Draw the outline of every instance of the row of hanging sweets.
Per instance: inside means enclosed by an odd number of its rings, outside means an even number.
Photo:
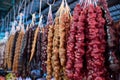
[[[117,40],[115,34],[116,36],[115,30],[114,32],[113,22],[109,13],[106,0],[80,0],[80,3],[76,5],[73,12],[73,16],[71,15],[69,6],[68,5],[66,0],[62,0],[60,7],[57,12],[56,15],[54,22],[53,22],[52,18],[52,14],[51,7],[48,14],[48,19],[46,27],[42,27],[42,16],[40,17],[40,21],[39,25],[34,25],[34,19],[32,23],[24,32],[24,27],[20,20],[20,22],[18,26],[16,32],[13,25],[12,29],[12,33],[9,38],[6,44],[3,67],[5,70],[9,70],[16,74],[18,76],[25,77],[29,76],[33,77],[46,77],[47,80],[51,80],[53,78],[56,80],[119,80],[117,75],[119,71],[119,67],[120,68],[118,59],[115,54],[117,53]]]

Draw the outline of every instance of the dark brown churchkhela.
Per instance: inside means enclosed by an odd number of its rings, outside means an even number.
[[[28,36],[29,34],[28,40],[27,53],[27,70],[26,68],[27,72],[26,70],[28,76],[29,75],[30,77],[30,71],[32,71],[35,67],[36,63],[35,65],[36,61],[35,63],[35,57],[33,57],[33,58],[30,62],[30,57],[32,52],[31,52],[34,39],[35,35],[34,37],[35,31],[37,27],[35,24],[34,27],[33,25],[30,29],[29,27],[29,32]],[[36,47],[35,47],[35,51],[36,51]],[[36,44],[34,45],[36,46]],[[36,53],[36,52],[35,52],[35,53]]]
[[[42,62],[41,65],[44,75],[46,72],[46,68],[47,54],[47,46],[48,42],[47,39],[48,35],[48,31],[49,25],[47,25],[47,26],[43,28],[43,31],[42,34],[43,32],[42,37],[42,51],[41,58]]]
[[[12,46],[13,44],[12,49],[12,57],[11,55],[12,59],[11,62],[13,66],[14,57],[15,53],[16,43],[19,33],[19,31],[16,31],[13,43]]]
[[[27,71],[25,71],[28,77],[29,74],[30,76],[30,71],[29,73],[30,69],[30,66],[29,61],[31,53],[32,46],[33,36],[34,35],[32,29],[33,28],[29,28],[28,33],[28,40],[27,51],[27,55],[26,53],[27,57],[26,58],[27,66],[25,70]]]
[[[41,66],[42,62],[40,61],[42,61],[40,57],[37,56],[41,56],[42,43],[42,34],[41,29],[38,33],[37,43],[36,56],[36,61],[38,69],[41,70]]]
[[[27,64],[26,60],[27,54],[26,55],[27,51],[28,39],[28,32],[27,30],[22,41],[22,45],[21,49],[19,62],[18,69],[18,75],[22,75],[20,76],[25,77],[26,75],[25,76],[26,64],[27,66],[26,62]]]
[[[13,64],[13,72],[18,73],[18,67],[20,55],[20,51],[22,43],[22,41],[24,36],[24,32],[25,31],[21,30],[18,36],[16,44],[15,52]]]
[[[117,39],[115,28],[113,25],[113,21],[110,15],[110,13],[108,9],[107,1],[105,0],[99,0],[99,5],[103,7],[102,8],[104,12],[104,17],[106,21],[105,30],[106,28],[107,38],[107,55],[106,55],[108,58],[109,68],[110,70],[109,71],[111,75],[109,75],[113,77],[110,77],[114,80],[118,80],[118,78],[115,79],[115,75],[119,74],[117,73],[120,69],[120,64],[116,55],[117,49],[118,49],[117,44],[118,44]]]

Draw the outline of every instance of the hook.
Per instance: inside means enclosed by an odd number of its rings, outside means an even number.
[[[56,0],[54,0],[52,4],[49,3],[49,0],[47,0],[47,3],[49,6],[52,5],[50,6],[54,5],[55,1]]]
[[[32,15],[32,9],[34,2],[34,0],[31,2],[30,14]]]

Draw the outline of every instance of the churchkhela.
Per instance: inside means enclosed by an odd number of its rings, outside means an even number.
[[[35,19],[35,12],[32,16],[32,22],[29,26],[25,32],[24,29],[24,25],[19,23],[18,28],[21,28],[17,30],[18,31],[13,30],[13,33],[10,35],[6,44],[4,58],[3,68],[6,70],[11,71],[11,73],[22,79],[26,79],[27,77],[31,77],[32,80],[35,80],[41,78],[41,79],[52,80],[52,79],[57,80],[119,80],[118,76],[120,68],[118,57],[116,55],[118,48],[118,40],[116,34],[117,36],[115,29],[113,25],[113,21],[111,17],[108,9],[106,0],[80,0],[80,2],[76,4],[73,10],[73,14],[71,16],[70,8],[68,5],[67,0],[62,0],[60,7],[56,13],[55,19],[53,21],[52,10],[52,4],[50,5],[49,3],[49,7],[47,23],[44,28],[44,26],[42,22],[44,13],[39,15],[40,20],[38,25],[36,25]]]

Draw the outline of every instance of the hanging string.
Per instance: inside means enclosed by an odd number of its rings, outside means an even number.
[[[34,0],[32,0],[31,4],[30,13],[32,16],[32,9],[34,2]]]
[[[26,15],[26,24],[27,22],[27,18],[30,6],[29,4],[27,9],[26,7],[27,10]],[[29,1],[28,3],[30,3],[30,0]]]
[[[19,6],[18,11],[18,15],[22,7],[22,5],[25,0],[23,0],[20,5],[17,6]]]
[[[15,6],[13,7],[14,15],[14,19],[13,19],[15,22],[15,15],[16,11],[15,10]]]
[[[97,6],[97,0],[94,0],[94,5]]]
[[[23,15],[24,13],[23,23],[24,25],[25,20],[26,19],[24,19],[26,15],[26,10],[25,12],[26,6],[26,0],[25,1],[24,6],[24,10]]]
[[[31,28],[34,24],[36,17],[35,18],[35,14],[36,13],[32,14],[32,9],[34,2],[34,0],[33,0],[31,4],[30,14],[32,15],[32,21],[30,25]]]
[[[9,22],[10,25],[11,21],[11,13],[10,15],[11,12],[9,14],[10,16],[8,17],[10,17]]]
[[[39,27],[43,27],[42,20],[43,16],[42,16],[41,12],[42,0],[40,0],[39,13],[39,21],[38,25]]]
[[[68,5],[67,0],[65,0],[65,5],[67,6],[65,6],[67,9],[67,11],[65,10],[67,12],[70,12],[70,8]],[[70,13],[68,14],[72,15]]]
[[[5,27],[5,18],[3,21],[3,26],[1,27]],[[5,31],[6,31],[6,30],[5,29]]]
[[[19,26],[21,26],[23,17],[23,13],[20,13],[20,15]]]
[[[9,28],[9,21],[10,19],[9,14],[8,12],[8,17],[7,26],[8,28],[7,29],[10,33]]]
[[[61,9],[63,9],[64,5],[64,0],[62,0],[62,2],[57,12],[56,11],[56,16],[60,16]]]
[[[42,4],[42,0],[40,0],[40,1],[39,5],[40,3],[39,10],[39,18],[41,15],[41,10]]]
[[[6,16],[4,19],[4,27],[7,27],[6,26]],[[6,28],[5,29],[5,31],[7,31]]]
[[[52,10],[52,5],[54,5],[55,1],[56,0],[54,0],[52,4],[49,3],[49,0],[47,0],[47,4],[49,5],[49,9],[47,21],[47,25],[50,24],[54,23],[53,22]],[[50,22],[51,20],[52,22]]]
[[[9,33],[8,27],[9,28],[8,26],[9,20],[8,14],[7,16],[8,19],[7,24],[7,29]]]

